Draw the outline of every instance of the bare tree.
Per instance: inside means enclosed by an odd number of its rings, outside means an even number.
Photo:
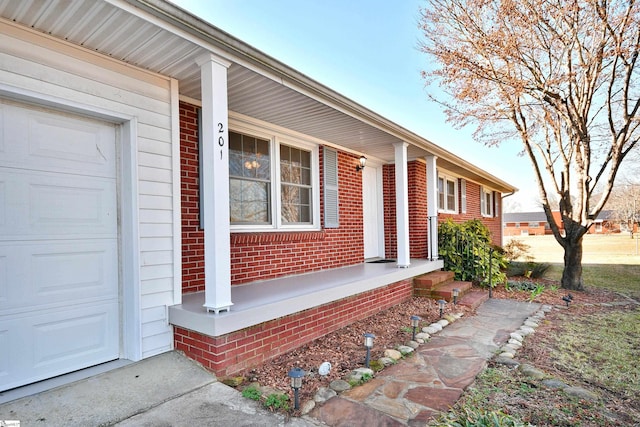
[[[640,75],[637,65],[640,42],[640,6],[633,0],[502,0],[426,0],[427,6],[421,10],[421,27],[425,36],[420,48],[434,60],[433,67],[423,73],[429,84],[438,83],[447,97],[433,97],[443,105],[450,121],[462,127],[470,123],[477,124],[476,139],[489,144],[498,144],[505,141],[520,140],[533,167],[542,204],[555,238],[564,249],[564,269],[561,283],[564,288],[582,291],[582,238],[607,201],[621,163],[636,145],[639,137]],[[552,194],[557,195],[562,224],[555,222],[550,202]],[[591,200],[594,187],[600,183],[604,190],[596,201]]]
[[[612,211],[612,217],[622,225],[625,225],[633,238],[634,226],[640,223],[640,182],[636,179],[635,181],[622,178],[621,183],[616,182],[615,186],[611,193],[609,200],[606,208]]]

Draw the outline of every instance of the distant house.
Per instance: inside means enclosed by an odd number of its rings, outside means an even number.
[[[478,218],[491,229],[494,243],[501,243],[502,195],[517,190],[511,185],[263,53],[164,0],[6,0],[0,3],[0,349],[0,391],[111,361],[138,360],[177,348],[221,376],[253,366],[412,297],[412,277],[443,268],[437,249],[438,221]]]
[[[541,211],[537,212],[525,212],[503,213],[503,236],[523,236],[552,234],[552,232],[544,212]],[[601,211],[588,231],[589,234],[618,233],[621,231],[620,223],[613,217],[613,211]],[[552,213],[562,233],[563,227],[559,211],[553,211]]]

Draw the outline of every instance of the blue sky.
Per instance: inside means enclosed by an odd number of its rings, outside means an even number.
[[[428,67],[429,58],[418,50],[421,35],[418,25],[421,0],[175,0],[171,1],[210,23],[317,81],[433,142],[519,188],[520,192],[512,198],[525,210],[537,210],[535,201],[537,193],[529,160],[516,154],[522,149],[518,143],[504,144],[499,147],[486,147],[472,139],[473,128],[457,130],[447,123],[440,106],[429,100],[420,72]]]

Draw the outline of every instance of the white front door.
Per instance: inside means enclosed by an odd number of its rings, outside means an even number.
[[[65,113],[0,100],[0,391],[59,375],[119,358],[119,312],[117,191],[115,129],[114,125]]]
[[[380,186],[379,186],[381,170],[374,166],[367,165],[362,171],[363,183],[363,224],[364,246],[364,259],[380,257],[384,257],[383,234],[384,225],[382,216]]]

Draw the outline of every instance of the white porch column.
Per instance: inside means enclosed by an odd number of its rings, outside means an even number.
[[[426,180],[427,202],[428,228],[428,253],[431,260],[435,260],[438,259],[438,224],[437,220],[438,210],[438,194],[437,171],[436,164],[437,156],[430,155],[425,157],[426,163]]]
[[[401,268],[407,268],[410,264],[409,220],[408,185],[407,143],[403,142],[401,143],[394,143],[395,161],[395,177],[396,209],[397,247],[397,266]]]
[[[205,306],[208,311],[213,311],[217,314],[221,311],[229,311],[232,304],[231,299],[230,234],[229,205],[228,135],[227,69],[232,63],[214,55],[206,54],[197,59],[197,63],[201,68],[202,121],[201,126],[202,157],[201,162],[202,167],[200,188],[204,231],[205,283]]]

